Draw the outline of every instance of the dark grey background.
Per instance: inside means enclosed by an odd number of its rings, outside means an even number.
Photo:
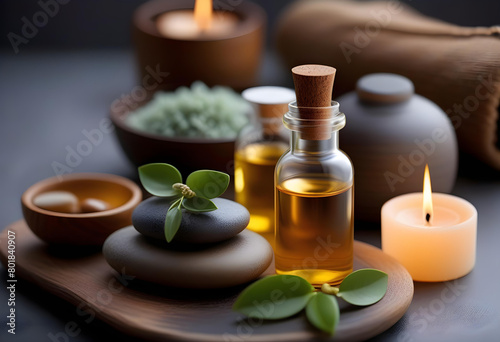
[[[54,175],[51,165],[52,161],[64,162],[67,146],[73,147],[84,138],[81,131],[95,129],[107,114],[110,103],[137,85],[130,39],[130,18],[135,7],[144,1],[132,0],[72,0],[61,6],[59,11],[28,45],[21,45],[19,55],[14,53],[6,37],[8,32],[20,33],[22,16],[30,18],[40,9],[36,0],[0,0],[0,152],[0,230],[10,223],[22,218],[19,201],[24,190],[37,181]],[[456,281],[467,289],[451,303],[447,303],[440,315],[428,314],[449,284],[415,283],[415,296],[408,313],[392,328],[374,340],[379,341],[496,341],[500,335],[500,271],[500,257],[498,245],[500,241],[500,178],[498,172],[489,170],[487,178],[484,171],[478,171],[476,162],[472,160],[466,163],[473,172],[466,175],[462,170],[453,193],[465,198],[475,205],[479,214],[477,264],[472,274]],[[75,321],[83,331],[70,341],[88,341],[118,339],[134,341],[96,320],[89,324],[76,314],[74,307],[23,280],[18,283],[17,301],[18,317],[17,334],[13,336],[6,333],[7,296],[4,267],[0,266],[0,341],[50,341],[47,334],[60,332],[68,321]],[[488,0],[463,1],[451,0],[415,0],[407,2],[422,12],[457,24],[486,26],[500,24],[500,2]],[[114,137],[111,133],[104,140],[73,172],[107,172],[136,179],[136,171],[124,157]],[[268,49],[261,72],[261,83],[266,84],[282,84],[289,81],[289,75],[272,53],[272,39],[268,39]],[[356,223],[356,239],[380,246],[379,227]],[[278,14],[289,1],[285,0],[257,0],[269,14],[269,38]],[[418,321],[425,319],[425,327]]]
[[[43,34],[40,34],[27,45],[22,48],[23,52],[35,48],[49,49],[54,48],[74,49],[89,48],[121,48],[130,46],[130,19],[134,9],[145,0],[69,0],[68,4],[61,6],[60,15],[55,16],[43,30]],[[500,2],[488,0],[402,0],[423,13],[454,23],[467,26],[488,26],[500,24]],[[5,38],[8,32],[19,33],[22,23],[20,19],[24,16],[31,18],[39,9],[38,0],[0,0],[0,30],[2,38],[0,42],[0,48],[10,47],[10,43]],[[286,5],[292,2],[291,0],[253,0],[264,7],[269,17],[269,33],[271,33],[275,22],[279,14]],[[226,2],[234,3],[234,0],[220,0]],[[193,0],[185,0],[190,4]]]

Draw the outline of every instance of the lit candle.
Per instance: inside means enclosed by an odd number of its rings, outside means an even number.
[[[398,260],[409,272],[415,281],[427,281],[432,282],[445,281],[461,277],[469,273],[475,266],[477,221],[477,212],[474,206],[464,199],[451,195],[439,193],[432,193],[429,171],[427,165],[424,177],[424,193],[412,193],[399,196],[387,201],[382,208],[382,247],[383,251]]]
[[[176,39],[201,39],[199,38],[213,39],[222,38],[229,35],[236,26],[238,22],[238,17],[232,13],[219,11],[213,11],[212,4],[212,0],[197,0],[195,4],[194,10],[180,10],[170,11],[162,14],[157,18],[156,23],[158,31],[165,37]]]

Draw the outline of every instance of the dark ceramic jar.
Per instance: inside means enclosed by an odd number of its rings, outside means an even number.
[[[356,175],[355,188],[355,208],[356,218],[367,221],[380,221],[380,209],[386,201],[400,194],[422,191],[425,164],[429,164],[433,191],[448,193],[452,190],[456,178],[458,159],[458,151],[455,132],[450,121],[442,109],[428,99],[414,93],[413,83],[401,75],[380,73],[367,75],[358,80],[356,90],[341,96],[338,100],[349,121],[340,140],[341,145],[346,153],[351,157]]]

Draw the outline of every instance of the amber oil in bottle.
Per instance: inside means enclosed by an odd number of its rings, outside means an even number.
[[[351,204],[353,197],[352,185],[334,180],[314,178],[311,174],[311,178],[295,178],[285,181],[277,187],[277,194],[276,205],[278,209],[280,225],[276,237],[276,248],[279,252],[276,257],[277,272],[281,274],[293,274],[303,277],[313,284],[318,285],[325,283],[335,284],[352,272],[352,261],[353,255],[352,246],[353,222],[352,218],[353,212]]]
[[[261,142],[248,145],[237,151],[235,155],[235,179],[236,201],[246,207],[250,213],[250,222],[248,228],[258,233],[271,235],[274,231],[274,171],[276,163],[281,156],[289,147],[281,142]]]

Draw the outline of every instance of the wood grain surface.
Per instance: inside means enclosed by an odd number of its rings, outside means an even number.
[[[31,232],[24,221],[17,221],[6,228],[0,236],[0,256],[2,263],[6,264],[7,250],[7,231],[15,232],[16,250],[16,277],[27,280],[83,309],[91,310],[101,319],[118,330],[137,337],[154,340],[229,341],[299,341],[328,338],[328,336],[314,329],[307,321],[303,313],[287,319],[271,322],[247,319],[231,310],[232,304],[245,285],[227,289],[198,291],[169,288],[147,284],[136,279],[120,276],[107,264],[99,250],[54,248],[44,243]],[[376,304],[365,308],[353,307],[340,300],[341,318],[334,340],[339,341],[365,340],[387,330],[404,315],[413,298],[413,282],[407,271],[398,263],[379,249],[364,243],[355,241],[355,268],[376,268],[389,273],[389,288],[384,298]],[[267,273],[274,272],[270,268]]]

